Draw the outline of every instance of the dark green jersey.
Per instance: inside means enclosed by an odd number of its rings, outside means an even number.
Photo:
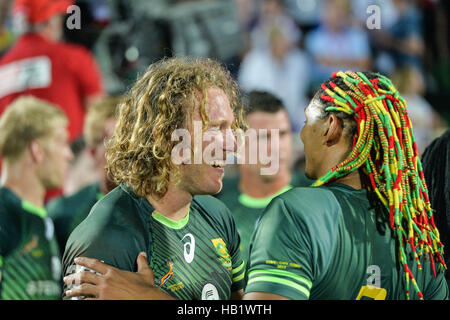
[[[313,188],[296,188],[284,193],[273,200],[264,213],[252,240],[250,251],[250,262],[246,292],[269,292],[293,299],[406,299],[405,276],[398,262],[396,242],[384,214],[370,205],[367,190],[356,190],[348,186],[335,183],[327,187]],[[434,278],[430,263],[422,261],[422,271],[418,270],[411,252],[407,251],[409,264],[425,299],[448,299],[449,292],[443,273],[438,271],[438,277]],[[418,299],[410,282],[411,299]]]
[[[211,196],[195,196],[191,204],[187,217],[175,222],[156,212],[145,198],[140,198],[122,184],[96,203],[88,217],[77,227],[69,237],[63,259],[64,271],[66,275],[76,271],[72,260],[79,255],[96,258],[121,269],[131,271],[137,271],[136,258],[140,252],[145,251],[155,276],[155,284],[168,294],[178,299],[229,299],[231,292],[242,289],[245,270],[239,248],[239,237],[229,210],[218,200]]]
[[[224,179],[223,182],[223,187],[220,193],[216,195],[231,211],[236,224],[241,240],[241,250],[245,261],[248,261],[248,250],[251,237],[257,222],[264,210],[274,197],[294,187],[301,186],[309,186],[313,181],[308,179],[302,175],[301,176],[293,172],[290,185],[286,186],[276,193],[270,196],[263,198],[254,198],[239,191],[239,177]]]
[[[54,227],[51,219],[47,217],[45,209],[36,207],[29,203],[20,199],[8,188],[0,187],[0,299],[61,299],[61,266],[58,246],[54,234]]]
[[[48,214],[52,219],[55,225],[55,231],[59,246],[62,251],[65,247],[66,242],[69,236],[78,224],[86,218],[94,204],[105,195],[100,192],[100,187],[99,183],[94,183],[83,188],[73,195],[66,197],[64,196],[50,201],[47,207]]]

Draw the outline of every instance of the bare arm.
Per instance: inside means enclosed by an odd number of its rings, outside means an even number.
[[[244,293],[243,289],[240,289],[240,290],[232,292],[231,295],[230,300],[243,300],[243,297]]]
[[[287,298],[282,296],[270,293],[260,292],[251,292],[244,295],[243,300],[291,300]]]

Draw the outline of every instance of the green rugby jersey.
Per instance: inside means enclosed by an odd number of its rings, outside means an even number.
[[[55,226],[55,232],[59,247],[62,251],[71,233],[79,223],[86,218],[94,204],[105,195],[100,190],[100,184],[96,182],[81,189],[73,195],[67,197],[65,196],[60,197],[49,202],[46,207],[49,217],[51,217]]]
[[[342,184],[334,183],[327,187],[311,188],[295,188],[279,196],[272,201],[264,213],[252,240],[250,251],[250,262],[246,292],[269,292],[293,299],[325,299],[330,300],[347,299],[406,299],[406,287],[404,273],[398,262],[396,242],[385,215],[374,209],[369,202],[367,190],[357,190]],[[425,299],[448,299],[449,291],[442,272],[437,271],[438,277],[434,278],[430,262],[422,261],[422,271],[418,269],[410,250],[407,250],[408,262]],[[410,283],[411,299],[418,299],[411,282]]]
[[[5,187],[0,187],[0,299],[12,300],[39,299],[61,299],[61,265],[58,245],[54,233],[54,227],[51,219],[47,216],[46,211],[18,198],[12,191]]]
[[[188,215],[180,221],[173,221],[156,212],[145,198],[139,198],[127,187],[120,185],[95,204],[90,214],[72,233],[69,237],[63,259],[65,276],[76,271],[72,260],[78,256],[92,257],[123,270],[137,271],[136,258],[140,252],[145,251],[155,277],[155,284],[168,294],[178,299],[229,299],[232,292],[242,289],[245,270],[239,248],[240,239],[229,211],[220,201],[211,196],[195,196],[192,201]]]
[[[295,187],[302,186],[308,186],[315,181],[293,172],[290,184],[286,186],[276,193],[270,196],[263,198],[254,198],[239,191],[239,177],[236,177],[223,179],[223,187],[220,193],[216,195],[231,211],[239,234],[241,239],[241,250],[244,260],[248,262],[248,250],[251,237],[257,222],[266,207],[274,197]]]

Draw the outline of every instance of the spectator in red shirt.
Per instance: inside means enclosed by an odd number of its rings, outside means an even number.
[[[19,17],[24,24],[24,34],[20,36],[15,44],[0,60],[0,113],[1,114],[9,104],[19,96],[25,94],[32,95],[56,104],[64,110],[69,120],[69,126],[70,142],[81,136],[86,109],[98,101],[103,95],[101,74],[92,54],[86,48],[73,44],[63,43],[62,39],[64,24],[64,17],[68,7],[73,4],[73,0],[15,0],[13,7],[13,12],[15,19]]]

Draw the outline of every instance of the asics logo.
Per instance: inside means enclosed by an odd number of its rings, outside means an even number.
[[[184,243],[184,256],[185,260],[187,263],[191,263],[192,262],[194,258],[195,248],[195,240],[194,236],[190,233],[186,234],[181,240],[182,242],[185,238],[189,238],[189,242]]]

